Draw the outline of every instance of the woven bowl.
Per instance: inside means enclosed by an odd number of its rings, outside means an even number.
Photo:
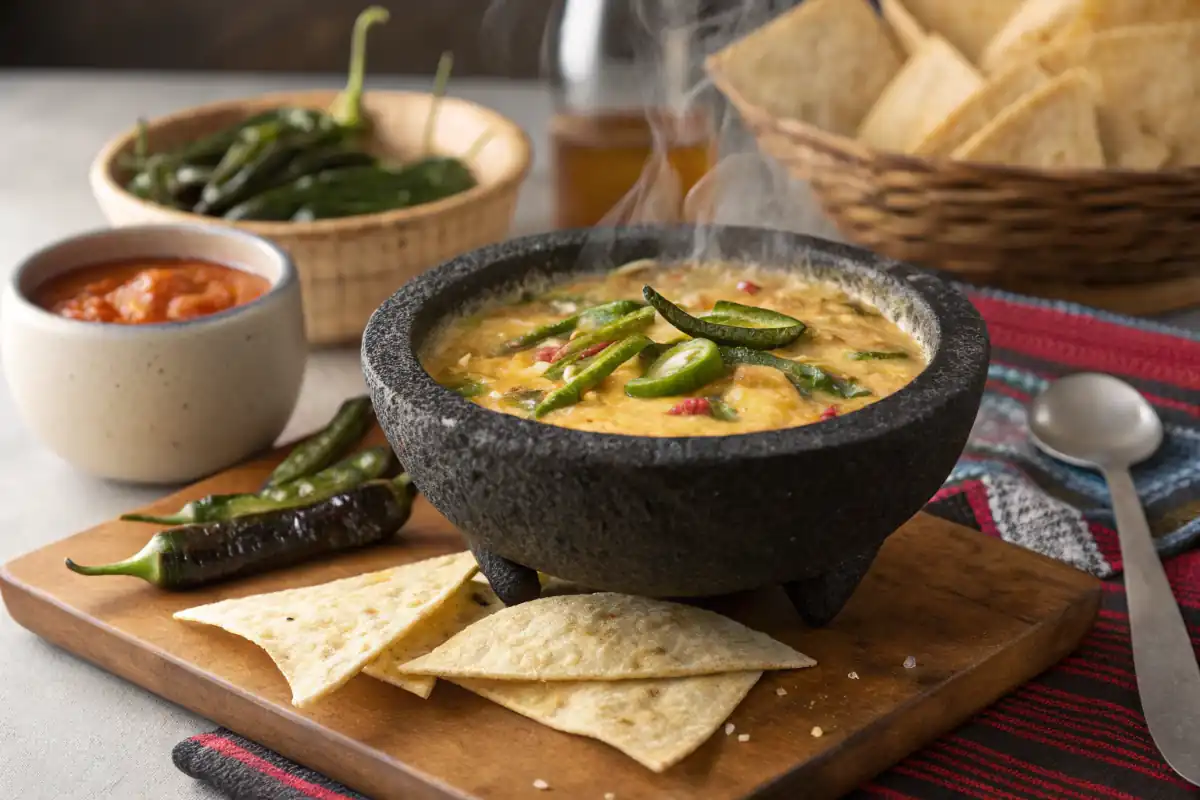
[[[930,159],[876,151],[858,142],[795,120],[778,118],[748,102],[710,65],[712,80],[740,114],[763,150],[783,164],[793,176],[809,182],[821,207],[848,239],[889,257],[954,272],[973,282],[1012,287],[1071,286],[1118,289],[1197,276],[1200,262],[1200,238],[1194,233],[1200,217],[1200,168],[1148,171],[1109,169],[1037,169]]]
[[[527,175],[532,161],[530,139],[516,123],[483,106],[457,98],[443,98],[436,117],[435,152],[446,155],[463,154],[488,130],[491,136],[469,163],[480,184],[471,190],[437,202],[375,214],[307,222],[229,222],[148,203],[122,188],[128,176],[119,166],[121,156],[132,151],[136,134],[134,128],[109,142],[94,160],[90,173],[91,189],[106,218],[114,225],[180,223],[228,225],[269,238],[290,254],[300,275],[308,340],[314,344],[336,344],[358,340],[371,313],[406,280],[451,257],[506,238],[515,212],[520,186]],[[272,94],[196,107],[147,122],[150,152],[176,146],[235,123],[261,111],[285,105],[324,108],[334,99],[334,90]],[[364,110],[374,124],[368,148],[383,157],[411,159],[420,155],[432,96],[426,93],[370,92],[364,96]]]

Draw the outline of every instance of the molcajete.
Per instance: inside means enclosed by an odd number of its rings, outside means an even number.
[[[882,542],[935,493],[961,453],[975,418],[986,376],[989,348],[984,322],[961,292],[925,271],[829,241],[778,231],[729,227],[646,226],[557,232],[517,239],[467,253],[410,281],[373,313],[364,335],[362,357],[365,376],[386,436],[427,499],[461,530],[498,594],[509,604],[530,599],[540,591],[535,570],[601,590],[677,598],[716,595],[781,584],[809,624],[824,624],[836,614],[864,575]],[[648,257],[668,262],[717,260],[799,272],[812,281],[832,282],[882,312],[922,344],[930,362],[910,384],[866,407],[820,424],[725,436],[650,437],[573,430],[483,408],[436,383],[422,365],[420,354],[446,322],[488,301]]]

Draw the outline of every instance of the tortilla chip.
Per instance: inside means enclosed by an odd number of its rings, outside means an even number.
[[[880,18],[866,0],[808,0],[711,56],[706,65],[716,79],[734,89],[745,101],[778,117],[804,121],[836,134],[852,135],[880,93],[900,68],[904,57]]]
[[[1147,135],[1171,150],[1168,165],[1190,165],[1200,163],[1200,116],[1194,112],[1200,105],[1200,21],[1119,28],[1075,41],[1054,51],[1057,65],[1064,68],[1083,67],[1096,76],[1100,89],[1101,132],[1108,146],[1118,150],[1117,164],[1128,165],[1138,164],[1145,157],[1137,155],[1138,147],[1144,147]]]
[[[426,699],[430,696],[436,682],[436,677],[421,675],[405,675],[398,672],[399,666],[428,653],[473,623],[503,608],[503,604],[487,584],[472,579],[462,586],[408,635],[394,642],[375,659],[362,668],[362,672],[368,676],[396,686]]]
[[[216,626],[251,641],[266,651],[285,677],[293,693],[292,704],[298,707],[306,707],[342,686],[388,646],[412,630],[451,597],[477,570],[475,558],[467,551],[322,584],[223,601],[175,612],[174,619]]]
[[[1082,0],[1025,0],[984,48],[978,61],[985,71],[992,73],[999,72],[1017,59],[1030,56],[1039,48],[1050,44],[1056,37],[1076,24]]]
[[[617,681],[540,683],[475,679],[454,679],[454,683],[498,704],[556,730],[597,739],[616,748],[653,771],[661,773],[696,750],[721,726],[760,678],[760,670],[685,678]]]
[[[430,653],[398,668],[402,674],[526,681],[596,681],[678,677],[757,670],[813,667],[815,661],[766,635],[716,613],[688,605],[614,593],[597,593],[543,598],[504,609],[472,625]]]
[[[927,32],[900,0],[880,0],[880,11],[904,51],[911,56],[918,50],[927,36]]]
[[[977,63],[986,45],[1013,15],[1021,4],[1023,0],[904,0],[904,6],[911,17],[924,31],[941,35],[969,60]],[[884,0],[880,7],[890,22],[887,12],[888,0]]]
[[[924,138],[912,151],[916,154],[931,157],[944,157],[950,154],[991,121],[1005,109],[1030,92],[1045,84],[1050,79],[1045,71],[1033,63],[1023,63],[1001,73],[990,79],[963,103],[955,109]]]
[[[1200,3],[1195,0],[1082,0],[1079,17],[1082,28],[1095,32],[1136,25],[1178,22],[1200,19]]]
[[[928,133],[983,85],[982,76],[942,37],[931,34],[888,86],[867,115],[858,132],[858,139],[877,149],[908,153],[926,137]]]
[[[1008,108],[951,154],[952,158],[970,161],[1000,163],[1012,166],[1047,167],[1103,167],[1105,163],[1097,128],[1094,83],[1086,71],[1077,69],[1068,71],[1028,94]]]

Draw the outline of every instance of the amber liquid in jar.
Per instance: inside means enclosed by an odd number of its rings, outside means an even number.
[[[655,149],[656,130],[668,161],[681,182],[673,218],[681,218],[683,197],[712,167],[716,159],[717,145],[706,116],[698,115],[679,117],[662,113],[649,115],[643,110],[584,113],[558,113],[552,119],[550,133],[555,187],[556,223],[559,228],[590,227],[601,223],[612,224],[637,222],[637,210],[625,205],[622,213],[612,213],[635,187]]]

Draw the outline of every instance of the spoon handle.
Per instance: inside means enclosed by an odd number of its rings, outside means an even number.
[[[1129,471],[1123,468],[1109,468],[1104,471],[1111,495],[1123,560],[1134,664],[1140,699],[1152,738],[1169,765],[1190,782],[1200,785],[1200,670],[1183,617],[1173,595],[1160,559],[1154,546],[1144,512]]]

